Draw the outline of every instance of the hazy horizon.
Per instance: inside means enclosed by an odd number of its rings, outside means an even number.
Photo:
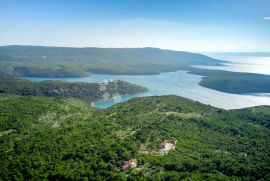
[[[4,45],[0,45],[0,47],[9,46],[26,46],[47,47],[64,48],[104,48],[104,49],[108,48],[123,49],[127,48],[128,49],[145,48],[149,48],[165,50],[176,51],[180,51],[195,53],[212,54],[233,54],[244,53],[242,54],[249,53],[268,53],[266,54],[270,53],[270,49],[269,51],[201,51],[183,50],[171,49],[156,47],[106,47],[88,46],[81,46],[83,47],[77,46],[64,46],[46,45],[42,45],[22,44],[8,44]],[[209,54],[208,56],[210,56]]]

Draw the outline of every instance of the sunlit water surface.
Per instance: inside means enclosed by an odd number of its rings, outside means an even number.
[[[259,94],[245,95],[229,94],[217,91],[200,86],[199,83],[202,77],[197,75],[189,74],[185,71],[178,71],[176,72],[163,73],[159,75],[117,75],[97,74],[93,74],[89,77],[79,78],[46,78],[24,77],[26,79],[34,81],[51,80],[64,80],[70,82],[83,82],[100,83],[115,80],[122,80],[126,81],[147,87],[149,91],[146,93],[137,94],[118,97],[108,100],[94,103],[95,106],[101,108],[105,108],[124,101],[134,97],[138,97],[158,95],[176,95],[184,97],[217,107],[227,109],[232,109],[249,107],[259,105],[270,105],[270,94]],[[226,70],[231,71],[270,74],[269,68],[270,68],[270,57],[259,57],[254,60],[253,57],[231,57],[232,63],[226,64],[226,66],[221,66],[201,67],[204,68]],[[229,60],[228,57],[224,60]]]
[[[251,57],[243,56],[219,56],[215,55],[217,56],[211,56],[218,59],[227,60],[231,62],[232,63],[226,63],[222,64],[225,66],[193,66],[199,68],[217,70],[221,70],[237,72],[243,72],[254,73],[265,74],[270,75],[270,57],[263,57],[249,56]]]

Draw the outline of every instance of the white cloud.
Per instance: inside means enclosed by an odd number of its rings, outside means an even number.
[[[270,20],[270,17],[264,17],[263,20]]]

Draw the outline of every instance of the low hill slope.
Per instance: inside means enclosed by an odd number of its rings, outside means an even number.
[[[199,84],[200,85],[204,87],[216,90],[227,93],[238,94],[260,93],[270,93],[270,75],[257,74],[251,73],[229,72],[230,71],[213,70],[199,69],[191,68],[190,71],[191,74],[195,74],[199,75],[204,76]]]
[[[58,97],[58,98],[62,97],[76,98],[88,102],[93,102],[102,100],[106,100],[113,97],[122,95],[133,94],[139,93],[147,91],[147,88],[126,82],[117,80],[99,84],[97,83],[85,83],[81,82],[71,83],[64,81],[48,81],[34,82],[6,75],[0,75],[0,93],[13,94],[25,96],[39,96]]]

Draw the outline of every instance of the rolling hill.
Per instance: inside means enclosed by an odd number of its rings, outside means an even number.
[[[175,96],[136,98],[107,109],[97,109],[75,99],[60,99],[43,97],[0,95],[0,178],[4,180],[180,180],[269,180],[270,166],[270,108],[266,106],[227,111],[209,106],[183,98]],[[166,153],[159,150],[167,148],[165,144],[173,144]],[[174,143],[167,143],[172,139]],[[128,163],[133,163],[130,167]]]

